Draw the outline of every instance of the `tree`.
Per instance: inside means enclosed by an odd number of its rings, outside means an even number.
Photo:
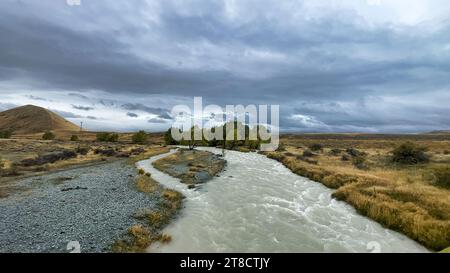
[[[132,142],[136,144],[146,144],[148,140],[148,136],[146,132],[141,130],[142,131],[140,131],[136,133],[132,136]]]
[[[100,132],[102,133],[98,133],[96,136],[97,141],[106,142],[117,142],[119,138],[119,135],[116,133]]]
[[[171,128],[170,128],[165,132],[164,136],[164,140],[166,145],[177,145],[178,143],[177,141],[173,139],[171,131]]]
[[[56,137],[55,136],[51,131],[48,131],[44,133],[42,137],[43,140],[52,140]]]

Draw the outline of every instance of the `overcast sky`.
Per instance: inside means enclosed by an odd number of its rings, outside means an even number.
[[[447,0],[340,0],[319,1],[261,0],[145,1],[81,0],[81,6],[68,6],[65,0],[1,0],[0,8],[0,111],[24,104],[39,105],[54,111],[77,124],[81,121],[91,130],[142,130],[159,131],[171,126],[170,109],[177,104],[192,104],[194,96],[202,96],[205,104],[280,104],[282,130],[308,132],[411,132],[450,129],[450,6]]]

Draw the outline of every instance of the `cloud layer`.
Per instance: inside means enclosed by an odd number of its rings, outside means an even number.
[[[72,121],[84,121],[93,128],[129,130],[140,129],[161,130],[171,125],[170,108],[177,103],[191,104],[194,96],[203,96],[205,103],[228,104],[279,104],[281,111],[281,128],[290,131],[415,132],[450,128],[450,6],[443,0],[419,1],[394,0],[302,1],[247,0],[237,1],[83,1],[81,6],[70,6],[64,1],[3,0],[0,4],[0,48],[0,110],[27,103],[39,105],[59,111]]]

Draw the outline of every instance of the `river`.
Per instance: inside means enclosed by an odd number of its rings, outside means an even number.
[[[426,248],[401,234],[383,227],[378,223],[358,214],[350,205],[331,198],[332,190],[320,184],[295,174],[278,162],[256,153],[246,153],[227,151],[225,155],[227,166],[221,174],[196,190],[190,190],[176,179],[153,168],[151,163],[169,154],[157,156],[138,162],[138,167],[150,172],[153,178],[165,186],[180,191],[186,196],[185,207],[178,218],[165,228],[164,232],[172,235],[172,242],[165,245],[152,245],[148,252],[427,252]],[[209,148],[198,148],[216,153],[221,153],[221,149]]]

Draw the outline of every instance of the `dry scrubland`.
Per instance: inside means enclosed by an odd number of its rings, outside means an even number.
[[[133,163],[139,160],[161,153],[168,152],[169,148],[163,147],[158,143],[162,143],[162,135],[158,134],[151,134],[146,144],[134,144],[131,140],[133,134],[119,134],[119,141],[115,142],[104,142],[96,141],[96,133],[88,132],[77,133],[71,132],[61,132],[55,132],[55,140],[42,140],[43,133],[20,135],[13,135],[11,139],[0,139],[0,198],[7,197],[9,194],[18,189],[14,187],[14,182],[20,178],[31,176],[44,174],[49,172],[109,162],[115,160],[126,159]],[[78,137],[78,141],[69,141],[74,134]]]
[[[440,251],[450,246],[450,135],[395,136],[383,135],[288,135],[281,138],[282,145],[278,151],[266,153],[268,157],[278,160],[295,173],[321,183],[336,190],[333,196],[350,204],[356,208],[358,212],[371,218],[387,227],[401,232],[432,250]],[[404,143],[408,143],[423,153],[429,159],[422,162],[394,160],[393,150]]]
[[[336,190],[333,196],[350,204],[363,214],[392,229],[399,231],[433,250],[439,251],[450,247],[450,134],[413,135],[405,136],[391,135],[307,134],[305,135],[284,135],[281,139],[281,146],[279,151],[264,153],[269,157],[281,162],[295,173],[321,183]],[[169,148],[161,146],[164,140],[164,134],[151,134],[145,145],[132,143],[132,134],[119,134],[119,142],[102,142],[96,140],[97,133],[58,131],[55,135],[55,140],[42,141],[42,133],[21,135],[13,135],[11,139],[0,139],[0,198],[7,197],[14,189],[14,181],[21,177],[45,173],[51,171],[127,158],[130,164],[157,154],[168,152]],[[163,188],[147,174],[141,172],[136,181],[136,189],[151,196],[156,196],[162,200],[160,210],[140,212],[134,215],[141,223],[130,228],[125,238],[115,243],[113,249],[119,252],[132,252],[143,251],[153,242],[170,242],[170,236],[160,233],[161,228],[168,223],[181,207],[183,198],[181,194]],[[181,151],[156,163],[155,167],[168,173],[183,170],[182,174],[171,173],[189,185],[196,185],[196,175],[207,173],[211,177],[222,169],[223,165],[206,160],[201,160],[203,152]],[[392,151],[401,145],[408,142],[418,150],[419,160],[424,154],[427,160],[415,162],[395,160]],[[78,137],[78,141],[69,141],[75,133]],[[234,147],[244,152],[250,151],[244,147]]]

